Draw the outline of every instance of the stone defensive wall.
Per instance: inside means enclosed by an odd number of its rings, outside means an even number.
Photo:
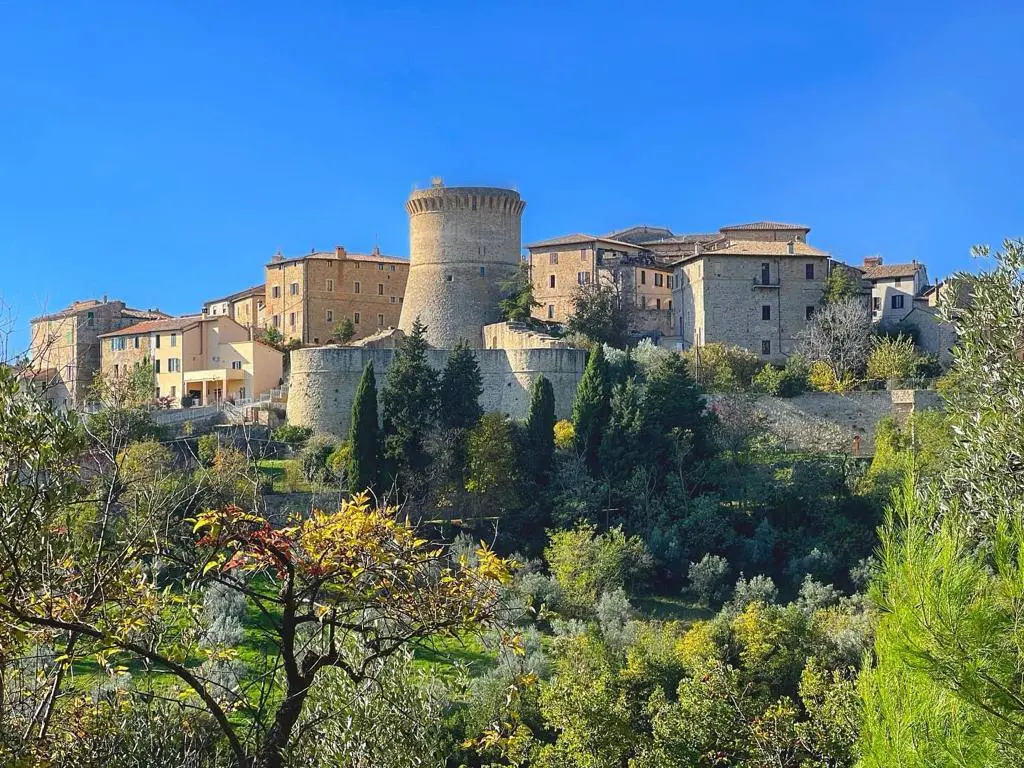
[[[373,362],[379,393],[383,388],[386,374],[394,355],[393,349],[326,346],[291,351],[291,373],[287,409],[288,423],[311,427],[315,432],[346,436],[349,428],[352,403],[365,363]],[[480,401],[485,411],[497,411],[518,419],[524,419],[528,413],[532,383],[540,373],[551,381],[554,391],[557,418],[569,417],[578,382],[584,370],[587,352],[575,349],[474,349],[482,376],[483,392]],[[428,351],[428,363],[437,370],[443,369],[448,356],[448,350],[432,349]]]
[[[708,397],[709,407],[737,399],[745,400],[752,405],[754,415],[788,450],[873,455],[875,429],[883,417],[890,416],[902,420],[915,410],[941,409],[941,400],[934,391],[926,390],[855,391],[844,395],[816,392],[807,393],[791,398],[744,394],[715,394]]]

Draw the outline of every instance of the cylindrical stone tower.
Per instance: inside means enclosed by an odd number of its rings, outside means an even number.
[[[500,321],[501,283],[516,269],[520,261],[521,237],[521,217],[525,204],[514,190],[482,187],[446,187],[436,179],[431,188],[412,192],[406,206],[410,221],[410,266],[399,326],[408,333],[417,317],[427,326],[427,340],[434,348],[451,348],[462,338],[475,348],[482,347],[482,326]]]

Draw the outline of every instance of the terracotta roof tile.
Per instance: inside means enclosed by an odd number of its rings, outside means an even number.
[[[260,284],[235,293],[216,299],[205,302],[204,306],[224,302],[233,302],[250,296],[265,295],[265,284]]]
[[[869,280],[890,279],[901,277],[913,277],[923,266],[922,264],[915,262],[910,263],[896,264],[885,264],[873,266],[864,270],[864,277]]]
[[[793,230],[810,231],[810,228],[804,225],[767,221],[755,222],[726,226],[721,228],[720,232],[737,231],[761,231],[784,230]]]
[[[552,238],[527,244],[525,248],[532,249],[548,248],[563,245],[569,245],[579,243],[584,243],[599,242],[634,249],[643,249],[645,246],[618,240],[582,233],[576,233],[574,234]]]
[[[148,333],[157,333],[184,330],[196,324],[204,319],[203,315],[198,314],[144,321],[115,331],[99,335],[99,338],[127,335],[140,335]]]

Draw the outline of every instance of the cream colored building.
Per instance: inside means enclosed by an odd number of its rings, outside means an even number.
[[[244,326],[256,328],[262,327],[263,314],[265,303],[265,286],[260,284],[228,296],[207,302],[203,305],[202,314],[210,316],[227,316]]]
[[[33,318],[31,322],[30,364],[25,374],[31,378],[44,399],[56,407],[64,409],[80,407],[86,403],[88,390],[101,366],[101,352],[100,335],[149,319],[169,317],[158,310],[141,310],[127,307],[124,301],[102,299],[77,301],[58,312]]]
[[[803,329],[823,297],[829,262],[829,254],[807,244],[808,227],[770,222],[755,223],[721,228],[718,238],[689,243],[689,253],[675,262],[673,301],[677,346],[684,349],[716,342],[745,348],[760,355],[767,361],[781,363],[794,351],[796,335]]]
[[[580,287],[598,283],[615,287],[634,308],[634,330],[641,333],[666,334],[672,331],[672,268],[659,260],[644,246],[624,241],[584,234],[575,234],[536,242],[528,245],[530,270],[535,300],[541,304],[532,312],[537,319],[564,324],[573,313],[573,299]]]
[[[295,339],[306,345],[324,344],[333,339],[337,325],[346,318],[353,321],[357,340],[385,328],[398,326],[409,272],[409,260],[383,255],[376,248],[372,254],[352,254],[340,246],[330,252],[315,252],[291,259],[277,254],[265,268],[265,304],[261,326],[277,329],[286,340]]]
[[[924,264],[914,261],[907,263],[885,265],[881,256],[864,258],[864,279],[871,283],[872,320],[883,325],[896,325],[914,309],[915,298],[921,297],[928,285],[927,271]]]
[[[154,398],[171,398],[174,405],[178,405],[185,394],[191,396],[195,405],[211,404],[223,400],[244,400],[257,397],[280,385],[282,377],[282,353],[252,338],[252,330],[225,316],[193,315],[145,322],[102,335],[102,367],[105,374],[121,375],[132,367],[146,363],[152,364],[154,374]]]

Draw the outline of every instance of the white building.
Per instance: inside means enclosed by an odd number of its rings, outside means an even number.
[[[883,325],[892,325],[898,323],[913,310],[915,298],[921,296],[928,285],[928,279],[925,265],[916,261],[900,264],[884,265],[880,256],[864,258],[864,277],[871,285],[871,309],[873,321]]]

